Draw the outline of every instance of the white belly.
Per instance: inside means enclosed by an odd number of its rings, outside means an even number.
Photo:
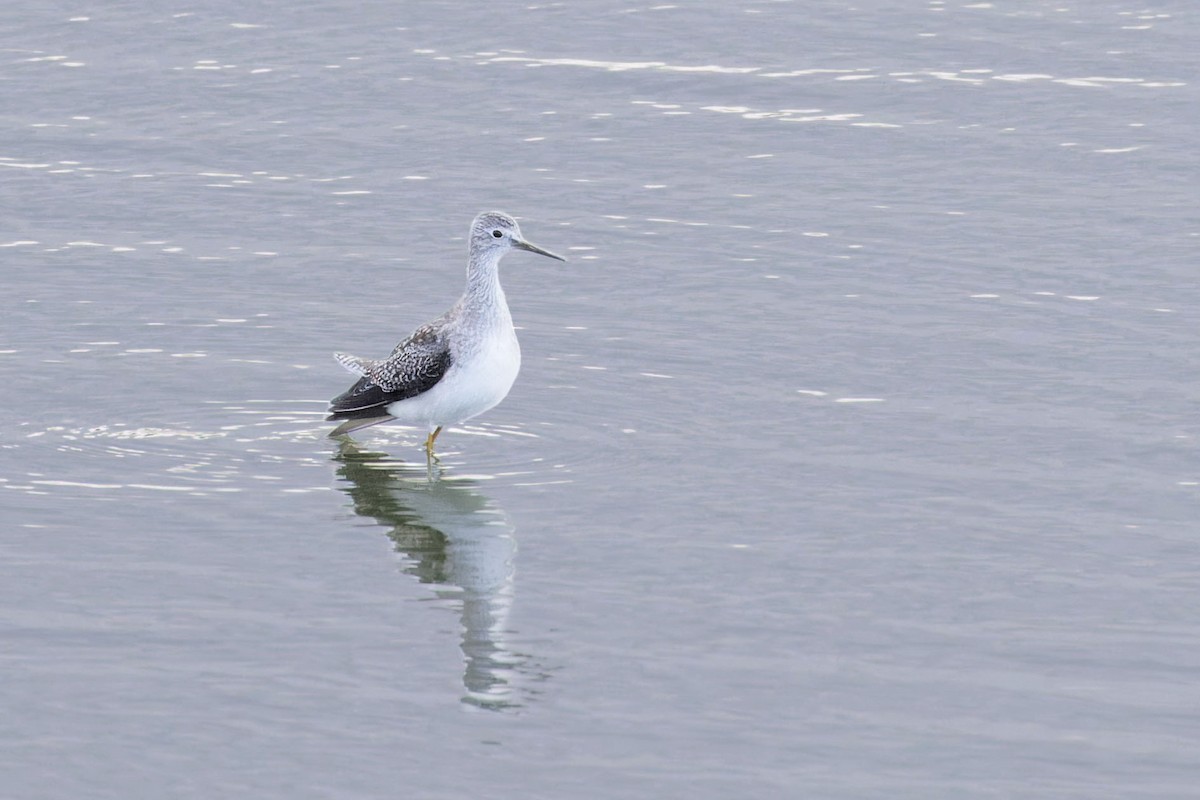
[[[460,361],[453,363],[442,380],[424,394],[388,405],[387,411],[401,423],[426,427],[431,430],[435,427],[457,425],[494,407],[506,397],[517,377],[520,367],[520,348],[514,332],[509,326],[503,335],[489,337],[486,344]]]

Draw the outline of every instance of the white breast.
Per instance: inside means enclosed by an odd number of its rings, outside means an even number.
[[[480,340],[475,348],[460,354],[439,383],[419,396],[388,405],[388,413],[403,423],[423,426],[430,429],[459,424],[494,407],[506,397],[519,373],[521,355],[517,339],[510,323],[502,329]]]

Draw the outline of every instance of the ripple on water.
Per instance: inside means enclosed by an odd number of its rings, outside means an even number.
[[[178,492],[200,497],[240,492],[275,483],[281,491],[329,490],[323,475],[317,486],[308,476],[290,469],[297,466],[325,464],[325,456],[311,445],[319,441],[323,432],[313,427],[313,412],[290,409],[287,403],[277,403],[273,411],[254,421],[200,427],[139,425],[115,422],[76,427],[52,426],[27,432],[10,446],[27,452],[20,462],[21,472],[5,476],[4,489],[78,496],[125,496]],[[225,415],[246,407],[227,405],[219,410]],[[215,415],[206,414],[204,420],[212,424]],[[55,454],[70,455],[66,460]]]
[[[441,480],[480,480],[515,486],[548,486],[574,483],[571,464],[551,461],[540,454],[546,449],[530,443],[544,438],[525,426],[482,422],[453,427],[444,431],[438,439],[436,470]],[[424,480],[428,480],[427,466],[422,447],[425,436],[424,430],[392,424],[386,424],[359,431],[355,438],[365,446],[391,454],[396,465],[403,465]]]
[[[244,492],[289,494],[331,490],[328,462],[338,445],[327,437],[329,426],[324,421],[324,401],[247,401],[209,403],[194,425],[151,426],[112,422],[77,427],[55,426],[25,431],[21,438],[4,444],[5,449],[26,451],[22,459],[10,459],[14,469],[0,478],[0,489],[34,494],[115,499],[177,492],[196,497],[216,497]],[[437,471],[442,480],[494,481],[511,485],[538,486],[571,483],[570,465],[548,462],[539,449],[519,446],[516,441],[531,442],[541,437],[523,426],[484,423],[451,428],[442,436]],[[360,432],[357,439],[391,455],[393,467],[403,465],[422,481],[430,478],[421,446],[425,432],[397,425],[383,425]]]

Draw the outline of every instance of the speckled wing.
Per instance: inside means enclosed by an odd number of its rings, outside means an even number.
[[[452,362],[448,341],[444,336],[440,325],[428,325],[416,330],[410,337],[399,344],[387,359],[375,361],[339,354],[335,357],[347,370],[362,376],[351,388],[331,401],[329,420],[382,417],[386,415],[386,407],[392,403],[419,395],[429,390],[442,379]]]

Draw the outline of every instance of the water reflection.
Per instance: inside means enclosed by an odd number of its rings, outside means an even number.
[[[365,451],[349,440],[342,440],[334,457],[346,493],[352,498],[355,512],[389,528],[387,535],[405,560],[404,572],[433,587],[436,595],[461,611],[462,636],[461,647],[465,658],[463,702],[491,709],[504,709],[522,706],[515,680],[529,658],[513,652],[504,640],[514,595],[514,559],[516,551],[514,528],[507,516],[467,480],[447,480],[430,474],[424,464],[418,466],[393,460],[383,453]]]

